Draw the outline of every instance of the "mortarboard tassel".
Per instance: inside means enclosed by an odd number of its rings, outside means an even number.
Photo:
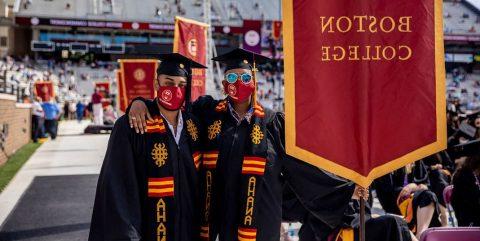
[[[189,64],[188,70],[186,90],[185,103],[185,110],[188,114],[191,110],[191,103],[192,83],[191,83],[193,78],[192,73],[193,72]]]
[[[254,83],[254,92],[252,97],[253,105],[252,103],[252,108],[254,108],[257,104],[257,82],[256,75],[257,69],[256,67],[255,56],[253,56],[253,63],[252,76]]]

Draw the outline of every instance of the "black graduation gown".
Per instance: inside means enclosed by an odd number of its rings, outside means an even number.
[[[453,183],[454,187],[451,199],[452,204],[459,226],[480,226],[480,185],[476,183],[476,180],[472,170],[464,167],[462,167],[454,174],[453,179]]]
[[[429,185],[428,173],[426,167],[421,160],[415,163],[415,165],[411,173],[407,175],[405,168],[401,168],[381,177],[374,180],[373,185],[374,189],[376,190],[377,196],[385,212],[400,215],[400,212],[396,204],[398,196],[404,185],[409,183],[422,184]],[[407,178],[405,181],[405,177]]]
[[[286,182],[283,189],[282,208],[282,222],[288,222],[292,223],[297,222],[303,223],[306,217],[309,215],[307,210],[302,204],[297,197],[291,186]]]
[[[198,217],[197,213],[198,183],[197,170],[193,158],[195,145],[187,133],[187,125],[184,126],[178,147],[165,121],[166,135],[160,138],[158,133],[137,134],[129,127],[128,118],[125,114],[117,120],[112,132],[98,182],[90,231],[89,240],[93,241],[108,240],[157,240],[158,231],[167,236],[166,240],[183,241],[195,240],[198,236]],[[154,149],[156,140],[163,140],[169,156],[164,166],[160,167],[153,160],[152,147]],[[159,116],[158,107],[149,105],[150,113]],[[158,197],[151,193],[154,187],[163,192],[162,197]],[[191,119],[190,115],[183,114],[184,121]],[[173,185],[174,193],[168,193],[170,189]],[[160,223],[165,226],[158,230]],[[149,185],[153,185],[151,190]]]
[[[446,151],[441,151],[441,152],[434,154],[423,159],[423,161],[428,171],[429,182],[430,186],[429,187],[436,195],[439,202],[442,206],[447,207],[443,198],[443,191],[450,183],[451,175],[454,169],[454,165]],[[443,168],[441,169],[432,170],[430,167],[437,164],[442,164]]]
[[[373,185],[376,191],[379,200],[385,212],[398,215],[401,215],[400,211],[397,205],[397,199],[405,184],[412,183],[419,184],[423,184],[430,187],[430,181],[429,181],[427,168],[422,161],[417,161],[415,164],[411,173],[407,175],[405,168],[401,168],[391,173],[381,177],[375,180]],[[438,219],[439,212],[437,207],[438,203],[438,200],[435,194],[429,190],[419,190],[414,193],[413,202],[413,210],[414,214],[418,208],[424,207],[432,203],[435,205],[435,211],[429,227],[437,227],[441,225]],[[413,216],[413,220],[408,224],[412,230],[416,225],[416,215]]]
[[[302,226],[299,232],[300,241],[320,241],[335,240],[341,229],[353,228],[354,239],[352,240],[359,241],[359,200],[351,200],[349,206],[344,215],[341,223],[338,227],[334,228],[329,227],[309,213],[302,222]],[[365,211],[366,215],[365,230],[366,231],[365,235],[366,241],[410,241],[411,237],[409,229],[406,222],[400,217],[392,215],[384,215],[373,219],[370,214],[370,207],[367,203]],[[351,241],[347,240],[343,239],[343,241]]]
[[[342,228],[352,228],[354,233],[354,240],[359,240],[359,221],[360,205],[357,200],[351,200],[348,207],[343,216],[342,221],[337,227],[331,227],[317,218],[302,205],[299,199],[294,193],[291,187],[287,184],[284,188],[283,207],[283,217],[284,221],[293,222],[298,222],[302,223],[299,233],[299,241],[321,241],[334,240],[337,236]],[[390,215],[385,215],[375,218],[371,218],[370,202],[367,202],[365,210],[366,216],[366,241],[411,241],[410,231],[407,224],[404,219],[398,216]]]
[[[282,198],[284,183],[288,182],[295,194],[302,197],[303,205],[316,217],[331,227],[336,227],[341,221],[344,212],[353,193],[354,184],[285,154],[284,137],[284,115],[280,113],[275,114],[267,109],[265,113],[266,131],[265,135],[267,148],[265,172],[257,184],[257,194],[254,208],[256,213],[254,217],[254,222],[256,229],[256,240],[267,241],[278,241],[280,237],[280,226],[282,219]],[[244,157],[245,147],[251,140],[251,132],[253,121],[249,123],[245,120],[238,124],[231,114],[228,108],[221,116],[223,122],[219,139],[219,152],[214,182],[215,190],[213,200],[213,218],[210,229],[209,239],[214,241],[218,233],[219,241],[226,241],[237,240],[239,235],[238,228],[242,225],[240,219],[244,212],[241,207],[244,193],[241,189],[242,185],[242,162]],[[202,126],[206,127],[213,121],[210,114],[215,111],[219,103],[208,96],[199,98],[193,105],[193,112],[200,121]]]

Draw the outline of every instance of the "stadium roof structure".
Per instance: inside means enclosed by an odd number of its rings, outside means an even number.
[[[473,6],[478,10],[480,11],[480,0],[464,0],[469,3]]]

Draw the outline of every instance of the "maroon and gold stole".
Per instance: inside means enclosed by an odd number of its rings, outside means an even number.
[[[155,115],[152,121],[147,121],[147,129],[144,140],[145,144],[146,170],[147,179],[145,184],[147,193],[145,209],[146,216],[143,220],[145,228],[143,231],[146,240],[168,241],[174,239],[175,209],[175,179],[173,173],[173,163],[178,161],[171,158],[178,151],[176,146],[169,145],[169,135],[165,121],[160,115]],[[188,126],[189,138],[192,155],[192,163],[197,170],[200,166],[201,158],[201,154],[192,143],[198,141],[198,136],[195,136],[193,130],[197,128],[192,119],[187,118],[185,128]]]
[[[261,105],[257,104],[254,107],[254,112],[250,123],[249,136],[246,140],[243,157],[241,184],[239,188],[241,201],[238,209],[240,216],[238,231],[238,240],[243,241],[255,241],[257,233],[256,217],[257,211],[256,204],[261,192],[261,188],[265,171],[267,150],[265,113]],[[207,139],[206,143],[203,147],[203,157],[202,174],[203,178],[202,183],[202,214],[200,236],[201,240],[214,240],[213,234],[216,234],[216,228],[212,224],[212,218],[214,210],[213,195],[215,195],[215,186],[214,181],[217,170],[217,162],[222,156],[219,152],[220,136],[225,118],[228,114],[227,100],[221,100],[215,107],[215,109],[207,119],[206,132]]]

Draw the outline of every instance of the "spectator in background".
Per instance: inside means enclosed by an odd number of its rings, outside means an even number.
[[[104,122],[109,125],[113,125],[115,122],[117,118],[117,114],[116,114],[112,105],[108,105],[105,110],[104,117]]]
[[[464,164],[456,171],[453,177],[453,185],[454,187],[452,195],[452,206],[455,212],[456,217],[458,221],[458,226],[480,226],[480,180],[479,182],[480,174],[480,155],[476,153],[476,155],[468,157]]]
[[[92,102],[88,102],[86,105],[85,114],[86,117],[91,121],[93,121],[93,106]]]
[[[67,101],[64,102],[63,111],[63,116],[64,120],[68,120],[69,118],[69,102]]]
[[[79,100],[76,105],[76,116],[79,123],[82,121],[84,114],[85,109],[85,105],[83,104],[81,100]]]
[[[45,128],[47,133],[49,133],[52,140],[55,140],[57,135],[58,125],[58,120],[60,117],[61,112],[57,104],[51,97],[47,96],[45,102],[43,102],[42,107],[45,114]]]
[[[35,143],[39,142],[38,141],[38,138],[42,136],[42,129],[44,122],[44,112],[41,104],[42,100],[40,97],[35,97],[32,106],[32,138]]]
[[[103,112],[102,101],[102,97],[98,88],[95,88],[95,91],[91,98],[93,113],[94,124],[97,125],[103,125]]]
[[[69,85],[75,85],[75,75],[72,74],[70,77],[70,80]]]
[[[374,185],[378,199],[386,213],[404,216],[410,229],[415,233],[419,240],[421,235],[428,227],[437,227],[441,226],[438,209],[438,200],[433,192],[428,189],[429,182],[427,169],[423,161],[421,160],[413,164],[410,164],[391,173],[376,179]]]
[[[76,105],[74,101],[70,101],[72,102],[69,102],[68,110],[69,112],[69,120],[74,120],[76,116]]]

